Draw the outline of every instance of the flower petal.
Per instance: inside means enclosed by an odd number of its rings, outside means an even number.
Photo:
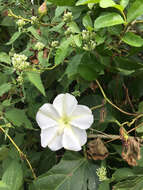
[[[80,151],[81,150],[81,146],[86,143],[87,139],[87,136],[85,130],[83,130],[73,127],[69,127],[71,128],[65,128],[63,136],[63,142],[62,140],[63,146],[64,148],[70,150],[76,151]]]
[[[91,111],[87,106],[81,105],[77,105],[73,113],[72,114],[70,124],[81,129],[88,129],[92,124],[94,119]]]
[[[54,99],[53,104],[53,105],[60,115],[61,116],[67,115],[67,116],[71,115],[71,114],[74,110],[76,107],[78,102],[77,102],[76,98],[72,95],[68,93],[64,94],[60,94]]]
[[[56,151],[62,148],[63,147],[62,142],[62,135],[59,135],[58,131],[58,127],[54,126],[56,127],[52,127],[47,129],[42,129],[41,134],[41,146],[45,148],[47,145],[52,151]]]
[[[38,124],[40,127],[41,128],[43,129],[48,128],[52,126],[57,125],[57,122],[55,122],[59,119],[59,115],[55,109],[52,104],[43,104],[45,105],[41,106],[37,113],[36,118],[36,120]]]

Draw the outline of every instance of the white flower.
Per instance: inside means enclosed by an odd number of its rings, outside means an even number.
[[[12,62],[13,66],[16,70],[21,70],[25,69],[29,67],[30,63],[26,61],[27,59],[27,57],[26,56],[22,54],[21,56],[21,54],[17,54],[15,53],[12,58]]]
[[[32,16],[31,19],[31,24],[33,24],[38,21],[38,20],[37,16]]]
[[[52,41],[51,46],[54,48],[58,46],[59,42],[57,41]]]
[[[16,24],[20,27],[22,27],[27,23],[22,19],[18,19],[20,20],[17,20]]]
[[[107,171],[105,167],[101,166],[103,167],[101,167],[96,170],[96,174],[98,175],[99,179],[99,181],[102,181],[107,180],[107,176],[105,175],[107,175]]]
[[[87,139],[87,135],[85,130],[89,128],[93,122],[93,116],[91,111],[87,106],[81,105],[77,105],[78,102],[74,96],[68,93],[64,94],[60,94],[54,99],[53,104],[49,104],[47,103],[42,106],[37,113],[36,118],[37,122],[41,129],[41,146],[44,147],[48,146],[51,150],[55,151],[60,149],[63,147],[66,149],[70,150],[77,151],[81,150],[81,146],[82,146],[86,143]]]
[[[73,18],[72,13],[73,12],[66,12],[68,13],[64,13],[63,20],[63,21],[68,22],[72,21]]]
[[[35,48],[39,51],[41,51],[45,46],[43,43],[39,42],[38,41],[35,45]]]

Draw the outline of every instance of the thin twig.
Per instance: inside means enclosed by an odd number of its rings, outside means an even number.
[[[135,110],[130,98],[129,94],[128,89],[123,82],[123,88],[125,89],[126,93],[126,98],[130,105],[133,111],[135,112]]]

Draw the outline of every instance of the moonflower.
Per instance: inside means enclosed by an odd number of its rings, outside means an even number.
[[[62,148],[63,147],[66,149],[76,151],[80,151],[82,146],[86,143],[87,139],[87,135],[85,130],[89,128],[93,122],[93,116],[91,110],[86,106],[82,105],[78,105],[76,98],[72,95],[68,93],[64,94],[60,94],[54,99],[53,104],[46,103],[42,106],[40,108],[37,113],[36,118],[36,120],[41,129],[41,145],[42,147],[46,147],[48,146],[51,150],[56,151]]]

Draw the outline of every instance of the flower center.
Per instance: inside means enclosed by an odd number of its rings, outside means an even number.
[[[64,131],[64,130],[67,126],[68,129],[70,126],[69,121],[70,123],[70,118],[68,116],[64,116],[60,118],[59,121],[59,131],[58,132],[60,136]]]
[[[68,124],[70,120],[67,116],[65,116],[61,118],[61,120],[64,125],[68,125]]]

